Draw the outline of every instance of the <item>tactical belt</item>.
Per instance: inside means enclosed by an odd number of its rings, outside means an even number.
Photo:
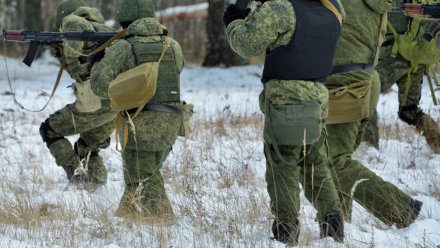
[[[174,106],[162,104],[154,103],[147,103],[142,110],[143,111],[165,112],[169,113],[180,114],[181,112],[182,111],[178,108]],[[137,108],[135,108],[127,110],[127,112],[131,114],[136,112]]]
[[[366,64],[361,63],[357,64],[350,64],[333,67],[332,70],[331,75],[340,73],[344,73],[348,72],[366,70],[373,70],[373,68],[374,68],[372,64]]]

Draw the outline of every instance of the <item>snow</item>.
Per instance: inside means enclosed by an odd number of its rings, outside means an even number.
[[[162,170],[166,181],[166,188],[178,219],[173,226],[152,225],[127,220],[113,216],[124,188],[121,157],[115,149],[114,138],[110,148],[101,151],[109,174],[107,184],[92,193],[68,184],[62,169],[57,166],[39,135],[39,125],[51,113],[74,100],[71,90],[68,86],[72,80],[65,74],[55,95],[45,110],[41,112],[28,112],[17,106],[8,92],[14,92],[18,101],[27,108],[37,110],[43,106],[49,98],[58,68],[57,62],[46,53],[43,58],[35,61],[30,69],[19,60],[0,57],[0,142],[0,247],[104,247],[108,248],[129,247],[284,247],[284,245],[270,239],[271,216],[264,178],[265,166],[262,143],[262,117],[258,105],[258,95],[262,88],[259,78],[263,67],[256,65],[226,68],[187,67],[181,75],[182,99],[194,104],[193,133],[188,139],[179,138]],[[338,244],[330,238],[320,239],[318,226],[314,219],[316,212],[302,195],[300,243],[302,247],[440,247],[440,155],[432,153],[424,138],[397,118],[397,89],[394,85],[390,93],[381,95],[378,107],[381,126],[390,128],[392,134],[381,137],[379,151],[363,144],[354,155],[376,173],[415,198],[424,202],[419,218],[408,228],[401,229],[386,226],[367,212],[359,204],[354,204],[353,221],[345,226],[345,244]],[[436,119],[440,120],[440,107],[432,105],[429,89],[425,82],[421,106]],[[73,143],[77,136],[69,138]]]

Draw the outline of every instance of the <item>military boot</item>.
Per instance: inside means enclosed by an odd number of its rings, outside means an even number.
[[[299,222],[298,220],[287,221],[275,220],[274,221],[272,225],[272,231],[276,240],[285,244],[289,246],[295,246],[298,244],[300,231]]]
[[[403,213],[401,220],[396,222],[396,227],[400,229],[403,228],[405,228],[411,225],[417,218],[418,217],[422,207],[423,203],[423,202],[413,199],[412,199],[408,208],[408,211],[405,213]]]
[[[440,129],[438,125],[430,116],[426,114],[418,107],[414,105],[405,106],[400,109],[399,114],[399,118],[407,123],[416,127],[417,129],[425,138],[432,151],[436,153],[440,153]]]
[[[434,153],[440,154],[440,129],[438,125],[430,116],[425,114],[421,116],[416,126],[418,130],[422,133],[431,149]]]
[[[342,243],[343,243],[344,239],[344,224],[340,214],[336,213],[331,213],[333,214],[329,214],[324,217],[323,221],[320,221],[319,225],[320,229],[320,237],[323,238],[330,236],[331,237],[336,241]]]
[[[89,157],[89,158],[84,161],[85,165],[85,168],[87,168],[87,173],[90,183],[94,183],[100,185],[102,185],[106,183],[107,179],[107,170],[103,162],[103,160],[101,156],[99,156],[97,152],[92,152]]]

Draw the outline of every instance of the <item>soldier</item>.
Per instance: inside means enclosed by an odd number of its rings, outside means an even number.
[[[125,190],[115,215],[126,217],[139,217],[148,222],[163,221],[170,224],[174,218],[173,210],[164,187],[164,180],[160,171],[178,135],[178,131],[181,126],[180,104],[180,74],[183,68],[184,62],[182,51],[178,43],[167,35],[169,31],[155,19],[154,6],[152,0],[123,0],[120,4],[117,14],[116,19],[127,32],[126,39],[118,40],[106,49],[105,55],[97,67],[93,67],[91,79],[92,90],[99,96],[105,99],[109,99],[109,85],[119,74],[144,63],[160,61],[156,92],[154,96],[143,109],[138,116],[132,119],[137,108],[122,112],[124,123],[130,122],[133,126],[129,131],[125,148],[122,152],[124,167]]]
[[[66,70],[76,82],[72,84],[77,100],[73,103],[69,104],[49,116],[40,126],[40,134],[55,159],[56,163],[64,169],[69,180],[78,183],[88,183],[101,185],[106,183],[107,172],[102,159],[98,153],[100,149],[108,147],[110,143],[109,135],[113,132],[116,112],[112,112],[106,100],[101,100],[91,92],[89,81],[91,67],[95,66],[101,55],[90,57],[82,56],[91,52],[99,46],[95,42],[65,41],[61,47],[51,48],[52,53],[63,61],[65,57]],[[66,0],[59,5],[55,22],[61,32],[70,31],[83,31],[87,30],[108,32],[112,30],[104,25],[104,18],[96,8],[90,8],[83,0]],[[64,137],[79,134],[79,138],[75,143],[73,149],[71,143]]]
[[[374,110],[378,100],[380,80],[373,68],[377,62],[378,50],[382,40],[387,21],[387,11],[391,6],[391,0],[365,0],[359,1],[341,0],[347,14],[346,21],[343,26],[335,55],[332,75],[327,78],[325,85],[329,90],[329,115],[327,119],[328,141],[332,162],[331,172],[341,200],[345,220],[351,222],[352,201],[355,200],[375,216],[388,225],[396,224],[398,228],[408,227],[416,219],[423,203],[413,199],[392,184],[383,180],[367,168],[359,161],[352,158],[353,153],[359,145],[370,111]]]
[[[342,21],[343,11],[338,1],[325,2],[334,9],[331,11],[318,1],[307,1],[272,0],[262,1],[258,8],[247,16],[235,5],[229,5],[224,14],[223,21],[227,29],[228,40],[232,49],[243,58],[258,55],[266,51],[266,57],[262,79],[264,89],[260,95],[260,107],[265,115],[264,138],[264,149],[266,160],[266,176],[267,188],[271,201],[271,210],[275,217],[272,228],[275,239],[289,245],[297,245],[300,229],[298,214],[300,208],[299,187],[301,181],[308,199],[318,211],[318,217],[321,222],[321,237],[330,236],[342,243],[344,237],[343,222],[340,213],[340,202],[328,167],[329,157],[326,141],[325,119],[328,106],[328,90],[321,84],[331,70],[332,60]]]
[[[391,26],[388,30],[384,42],[381,47],[380,52],[379,62],[376,68],[380,75],[381,85],[381,92],[387,92],[396,82],[399,92],[398,96],[399,106],[398,115],[400,119],[410,125],[415,126],[418,131],[424,136],[433,153],[440,153],[440,129],[436,121],[430,115],[425,113],[420,109],[419,104],[421,97],[423,77],[427,72],[428,66],[433,64],[416,64],[405,54],[405,44],[398,44],[396,35],[400,36],[406,33],[408,38],[411,31],[415,35],[414,40],[424,40],[423,36],[432,24],[439,25],[431,21],[420,21],[404,15],[402,11],[393,11],[388,14],[389,19],[388,21]],[[379,135],[377,123],[378,119],[377,112],[375,109],[372,120],[369,124],[365,138],[366,141],[377,148],[379,148]],[[430,50],[425,50],[421,49],[412,53],[427,58],[438,57],[431,63],[440,61],[439,53],[434,53]],[[396,8],[406,1],[400,0],[394,0],[393,3]],[[434,32],[431,36],[438,38]],[[437,26],[435,32],[438,32],[439,28]],[[397,48],[396,52],[393,52],[393,48]],[[427,45],[421,48],[429,48]],[[396,33],[392,33],[394,28]],[[434,38],[431,42],[435,42]]]

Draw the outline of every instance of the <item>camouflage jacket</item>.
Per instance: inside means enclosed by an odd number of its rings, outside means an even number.
[[[341,32],[334,59],[334,66],[363,63],[376,65],[378,61],[380,47],[383,41],[386,30],[387,20],[387,11],[391,8],[392,0],[359,0],[355,1],[349,0],[341,0],[347,14],[346,21],[343,25]],[[326,81],[326,85],[328,89],[333,89],[361,81],[371,81],[372,71],[365,70],[331,75]]]
[[[85,61],[87,59],[82,56],[91,52],[98,46],[95,42],[71,41],[65,41],[63,44],[63,49],[66,60],[66,68],[72,78],[74,78],[77,82],[81,82],[90,75],[91,65]],[[90,30],[91,31],[97,31],[106,32],[113,31],[112,29],[104,25],[104,19],[101,13],[97,9],[88,7],[80,7],[73,13],[63,18],[62,23],[60,28],[60,32],[78,31],[79,32]]]

